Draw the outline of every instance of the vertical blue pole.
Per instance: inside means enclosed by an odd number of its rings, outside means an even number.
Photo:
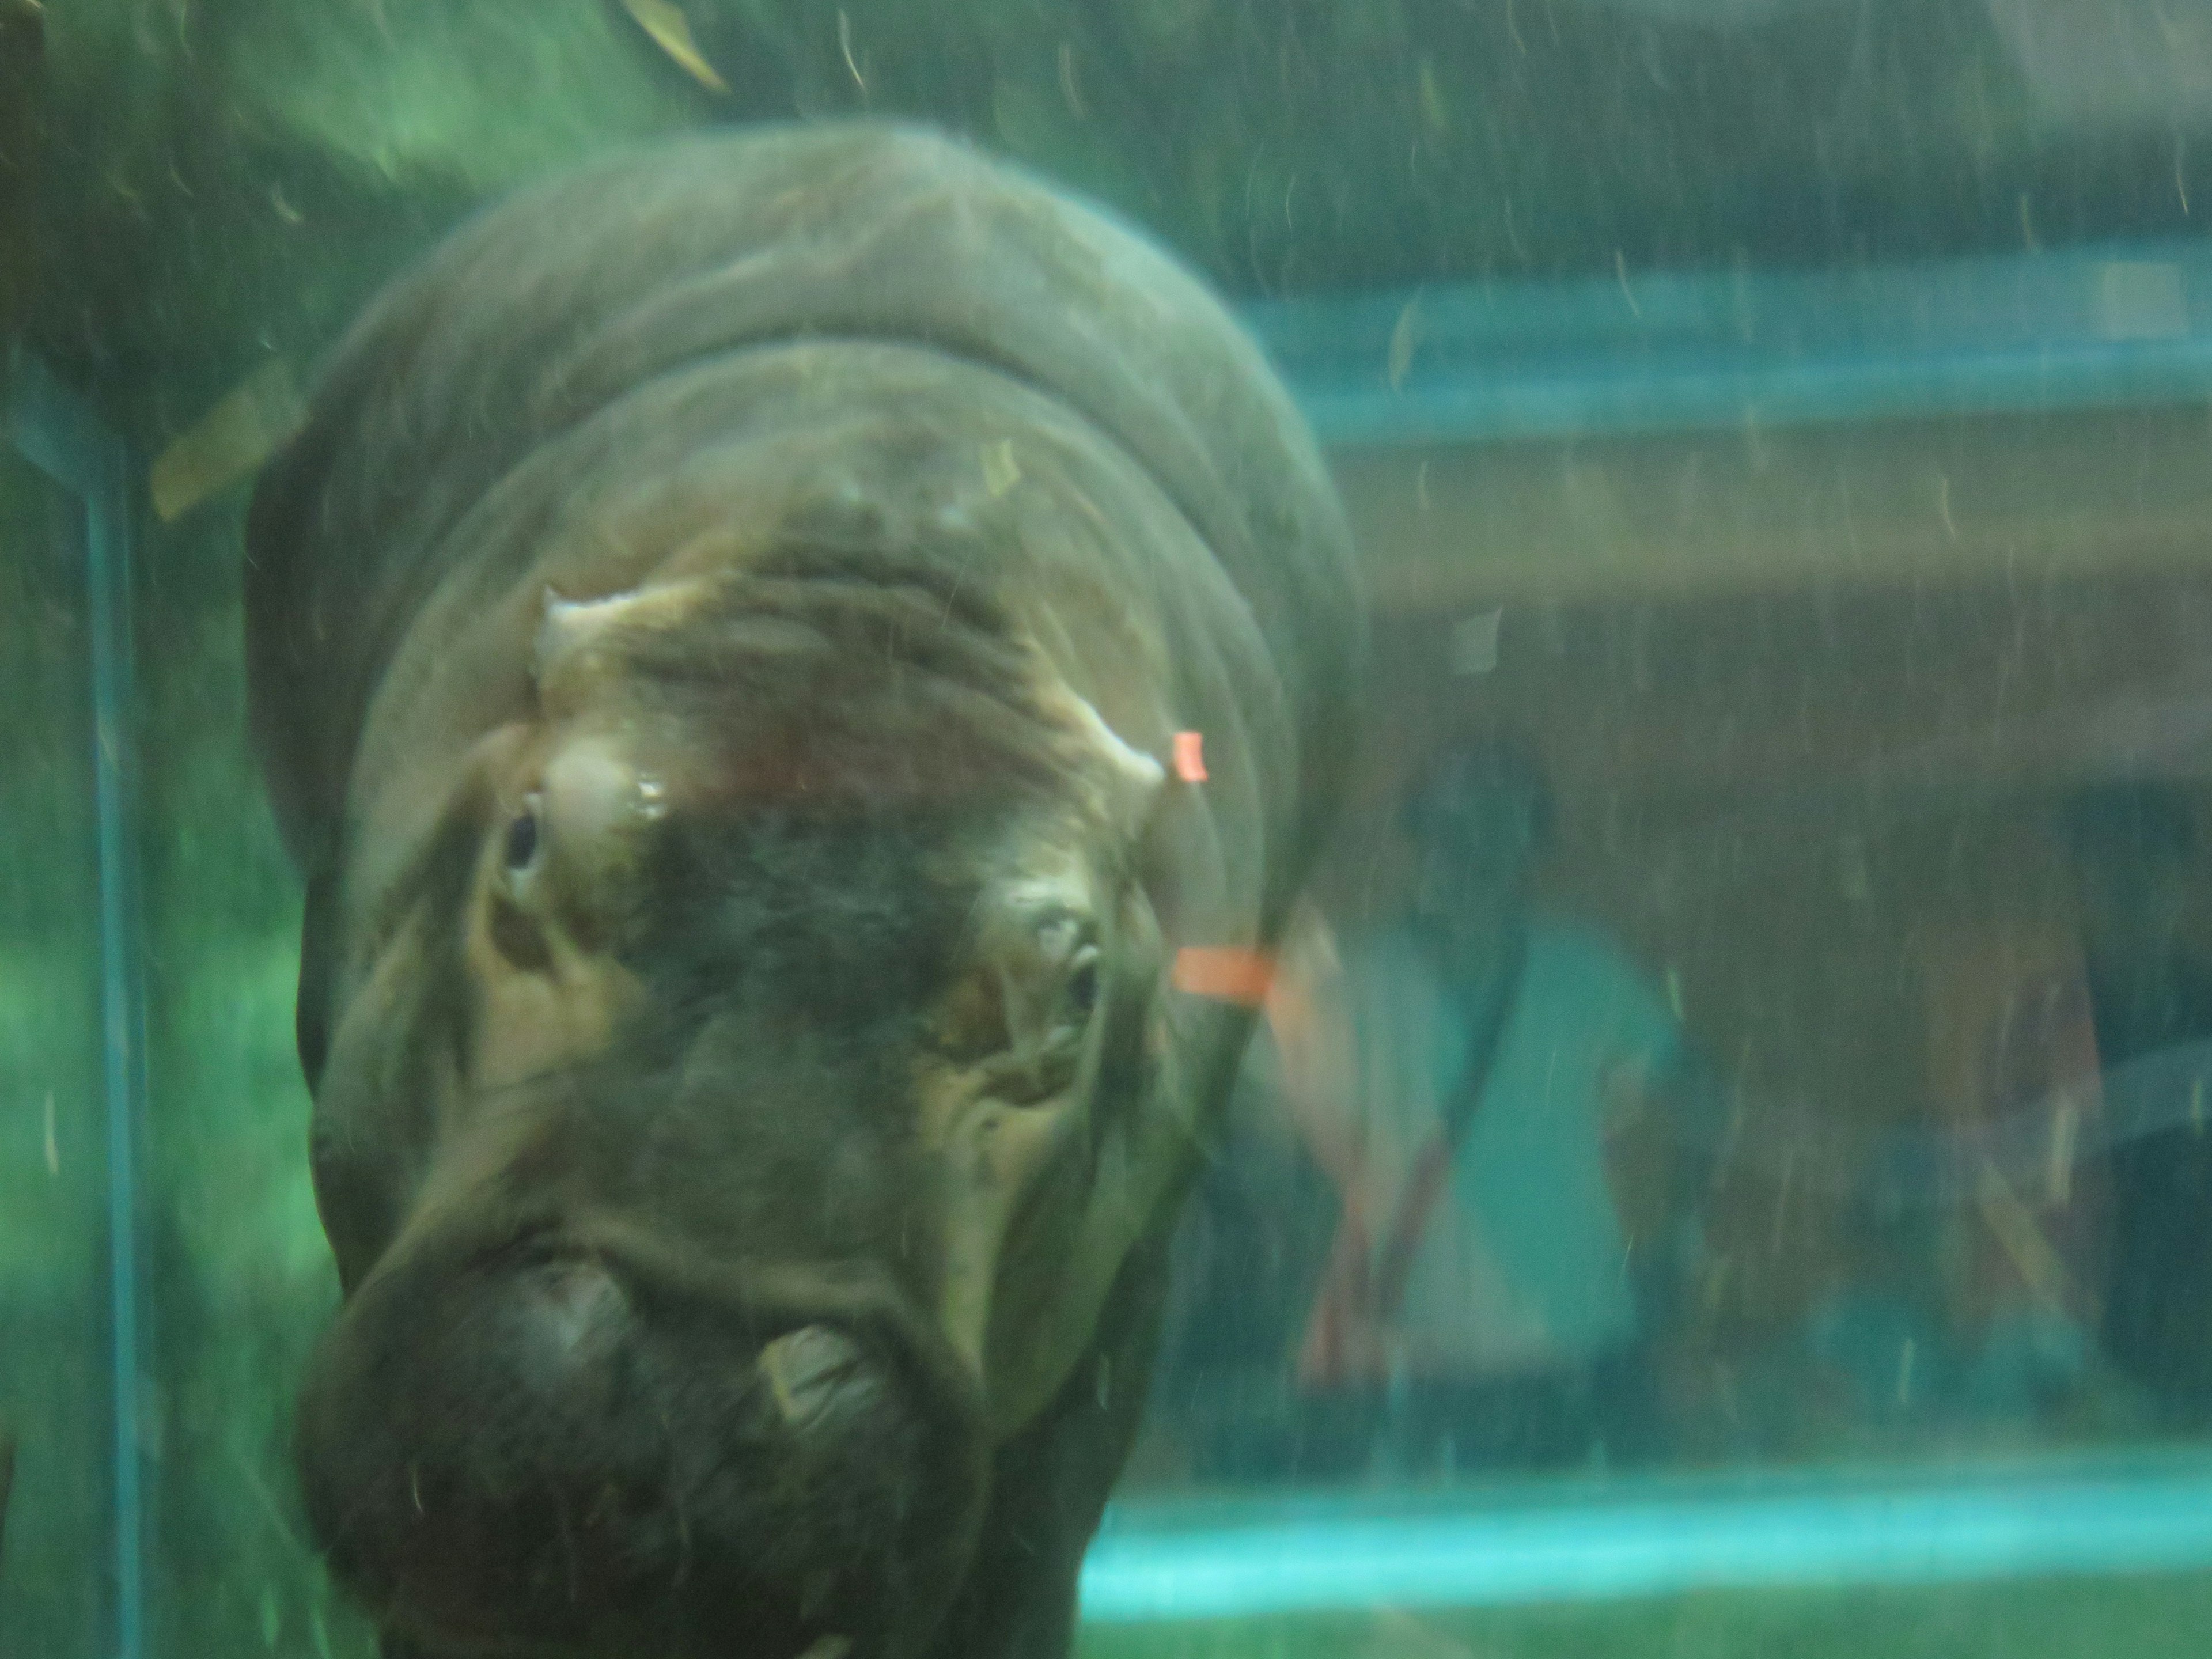
[[[99,882],[103,1090],[107,1169],[112,1419],[116,1659],[144,1659],[144,1499],[140,1425],[138,1126],[144,1097],[144,1021],[138,933],[133,659],[131,620],[131,489],[125,449],[82,401],[54,380],[36,360],[17,351],[0,364],[0,435],[82,502],[89,633],[97,871]]]
[[[100,467],[103,487],[85,495],[87,568],[91,642],[106,1120],[107,1153],[113,1409],[117,1659],[143,1659],[143,1504],[139,1429],[137,1126],[143,1092],[144,1027],[137,933],[134,682],[131,619],[130,493],[120,454],[111,443]]]

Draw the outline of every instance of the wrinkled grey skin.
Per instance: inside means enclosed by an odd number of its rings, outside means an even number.
[[[336,1571],[384,1621],[392,1654],[1040,1659],[1068,1650],[1077,1567],[1139,1416],[1173,1217],[1238,1060],[1251,1014],[1174,989],[1179,949],[1271,945],[1315,849],[1346,762],[1360,633],[1342,516],[1307,433],[1257,355],[1199,285],[1145,242],[1036,181],[923,132],[871,123],[715,136],[635,155],[528,193],[471,223],[380,300],[339,351],[301,434],[264,477],[249,523],[248,635],[255,737],[287,839],[308,884],[298,1027],[315,1102],[316,1194],[348,1298],[303,1389],[298,1449],[309,1516]],[[1170,764],[1178,731],[1204,734],[1203,782]]]

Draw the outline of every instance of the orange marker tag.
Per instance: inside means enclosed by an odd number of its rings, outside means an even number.
[[[1266,953],[1242,947],[1182,947],[1176,953],[1170,978],[1175,989],[1248,1007],[1260,1007],[1266,1001],[1274,978],[1274,961]]]
[[[1206,781],[1207,775],[1203,755],[1202,733],[1196,731],[1183,731],[1174,733],[1173,758],[1176,775],[1184,781],[1194,783]]]

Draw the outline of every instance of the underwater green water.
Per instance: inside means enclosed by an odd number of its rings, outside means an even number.
[[[41,267],[11,339],[55,367],[130,447],[137,696],[129,731],[95,733],[80,507],[0,443],[0,1423],[20,1448],[0,1565],[0,1659],[369,1659],[374,1638],[331,1584],[305,1534],[287,1445],[295,1382],[338,1294],[307,1176],[307,1100],[293,1044],[301,899],[246,750],[239,554],[246,463],[167,520],[152,506],[155,460],[241,384],[303,384],[360,302],[412,252],[501,190],[621,144],[735,120],[885,111],[945,122],[1139,219],[1242,302],[1371,294],[1389,314],[1340,379],[1381,408],[1424,366],[1420,293],[1455,284],[1490,326],[1468,371],[1477,380],[1522,349],[1485,284],[1581,285],[1575,362],[1630,379],[1667,371],[1667,316],[1640,274],[1850,273],[1875,264],[2190,241],[2212,198],[2211,28],[2126,0],[2089,30],[2122,60],[2065,75],[2021,44],[2027,0],[1874,0],[1856,6],[1649,0],[1133,0],[1124,6],[1063,0],[690,0],[677,8],[720,91],[618,0],[82,0],[45,6],[45,157],[28,229]],[[1637,846],[1637,816],[1686,815],[1730,769],[1809,776],[1837,729],[1916,702],[1994,752],[2026,680],[2061,706],[2118,647],[2075,611],[2061,574],[2125,568],[2185,641],[2207,625],[2203,502],[2145,486],[2134,454],[2096,453],[2103,493],[2051,489],[2012,518],[1980,509],[1924,428],[1865,475],[1841,425],[1778,448],[1753,409],[1713,443],[1622,459],[1579,441],[1558,404],[1539,410],[1556,448],[1498,443],[1473,483],[1454,484],[1447,446],[1348,458],[1389,586],[1390,731],[1440,731],[1474,682],[1458,641],[1559,665],[1512,709],[1558,716],[1589,844]],[[2179,1659],[2206,1651],[2212,1575],[2185,1573],[1705,1593],[1589,1605],[1319,1614],[1084,1630],[1085,1659]],[[125,1040],[144,1081],[137,1139],[141,1368],[116,1399],[94,757],[103,742],[130,757],[144,1028]],[[1897,1244],[1804,1173],[1814,1156],[1743,1198],[1716,1347],[1801,1365],[1800,1308]],[[1867,848],[1814,808],[1774,835],[1828,908],[1744,897],[1734,916],[1771,909],[1791,959],[1830,953],[1817,993],[1850,1012],[1922,989],[1922,957],[1871,958]],[[2098,342],[2195,443],[2212,342],[2197,273],[2140,251],[2084,279]],[[1832,1448],[1906,1395],[1916,1337],[1869,1361],[1878,1387],[1775,1388],[1753,1450]],[[1717,842],[1589,883],[1652,933],[1722,933],[1687,909],[1760,876]],[[1772,594],[1865,673],[1856,687],[1771,674],[1748,696],[1715,664],[1768,623]],[[1962,690],[1929,665],[1951,647],[1885,623],[1850,634],[1850,595],[1878,586],[1902,613],[1949,582],[1995,668]],[[118,1656],[114,1442],[118,1415],[138,1437],[143,1623],[137,1649]],[[1653,617],[1701,582],[1728,592],[1704,634],[1651,668]],[[1728,1048],[1720,1067],[1749,1073],[1794,1042],[1839,1067],[1866,1044],[1797,1025]],[[1660,748],[1687,769],[1626,809],[1607,770]],[[2131,1432],[2133,1405],[2037,1419],[2026,1436]],[[2002,889],[2014,876],[1930,831],[1928,863]],[[1988,1269],[1951,1242],[1929,1247],[1926,1280],[1948,1294]],[[2035,289],[2009,266],[1972,289],[1983,313]],[[1371,821],[1397,757],[1385,735],[1361,811]],[[1737,486],[1784,496],[1783,510],[1732,516]],[[1841,1241],[1807,1267],[1787,1251],[1820,1228]],[[2006,373],[2042,385],[2031,330]],[[1496,592],[1462,568],[1518,556]],[[1786,369],[1802,342],[1786,328],[1759,346]],[[1357,893],[1382,861],[1363,849],[1339,886]],[[1658,729],[1686,707],[1705,721],[1694,743]],[[1897,303],[1899,339],[1942,306]],[[1608,687],[1603,708],[1570,703],[1575,678]],[[1608,642],[1601,665],[1572,657],[1594,631]]]

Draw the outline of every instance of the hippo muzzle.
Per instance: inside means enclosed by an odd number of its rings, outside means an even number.
[[[297,1430],[310,1518],[337,1573],[434,1651],[759,1656],[908,1652],[898,1634],[933,1630],[961,1575],[986,1496],[986,1449],[973,1389],[931,1333],[885,1287],[805,1273],[697,1270],[646,1243],[602,1234],[526,1236],[487,1249],[434,1243],[387,1265],[362,1286],[315,1357]]]

